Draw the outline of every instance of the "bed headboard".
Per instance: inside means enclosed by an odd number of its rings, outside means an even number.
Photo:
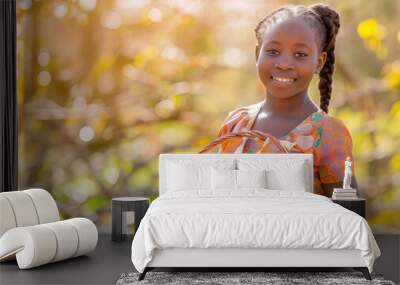
[[[209,162],[212,164],[222,161],[234,161],[236,166],[236,161],[240,160],[241,161],[261,161],[266,164],[275,166],[284,163],[291,163],[304,162],[305,172],[305,185],[304,186],[307,192],[313,193],[313,154],[297,154],[293,153],[285,154],[248,154],[244,153],[238,154],[226,154],[228,153],[220,154],[215,153],[213,154],[201,154],[195,153],[191,154],[187,153],[164,153],[159,155],[159,195],[164,194],[167,190],[168,175],[167,166],[169,161],[188,161],[188,163],[195,163],[197,162],[203,164]],[[290,177],[286,178],[290,180]]]

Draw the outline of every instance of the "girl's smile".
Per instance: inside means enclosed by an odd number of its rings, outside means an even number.
[[[282,77],[274,76],[271,75],[270,78],[272,82],[276,87],[281,88],[286,88],[291,87],[295,84],[297,79],[295,78]]]

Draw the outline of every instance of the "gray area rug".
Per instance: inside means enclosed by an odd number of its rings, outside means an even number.
[[[121,275],[116,284],[121,285],[146,284],[155,284],[159,285],[168,284],[176,285],[197,284],[211,284],[215,285],[220,284],[226,285],[239,284],[282,284],[286,285],[299,284],[326,284],[331,285],[336,284],[340,285],[349,284],[376,284],[395,285],[393,281],[385,280],[381,274],[371,274],[372,280],[370,281],[365,279],[361,272],[165,272],[150,271],[146,275],[144,280],[138,281],[139,273],[125,273]]]

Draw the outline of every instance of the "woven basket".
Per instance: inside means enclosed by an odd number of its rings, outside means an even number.
[[[269,138],[269,144],[273,144],[277,147],[278,151],[284,153],[288,153],[288,151],[281,143],[277,138],[271,135],[270,134],[255,130],[252,130],[248,131],[243,131],[235,133],[229,133],[214,140],[198,152],[201,153],[205,153],[210,152],[210,150],[214,148],[214,147],[223,143],[226,143],[235,138],[242,137],[247,137],[263,141],[263,142]],[[261,149],[261,153],[263,152]]]

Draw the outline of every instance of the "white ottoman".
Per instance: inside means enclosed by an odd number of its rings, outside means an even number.
[[[54,200],[48,192],[42,189],[28,189],[30,190],[7,192],[0,193],[0,261],[4,261],[16,258],[18,265],[20,269],[26,269],[42,265],[47,263],[54,262],[85,254],[95,249],[98,239],[98,234],[97,229],[93,222],[85,218],[75,218],[63,221],[59,221],[59,216],[58,209]]]

